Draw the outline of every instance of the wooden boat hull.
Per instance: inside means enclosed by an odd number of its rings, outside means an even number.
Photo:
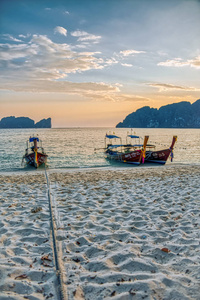
[[[157,163],[161,164],[165,164],[167,160],[171,153],[171,162],[173,158],[173,150],[175,143],[177,140],[177,136],[173,136],[172,142],[170,147],[167,149],[156,151],[146,151],[145,160],[144,162]]]
[[[28,154],[24,156],[24,158],[27,164],[36,168],[37,168],[43,164],[46,164],[48,155],[38,152],[37,153],[37,162],[35,162],[35,154],[34,152],[29,154]]]
[[[137,145],[137,147],[141,147],[139,149],[135,149],[132,151],[127,149],[131,147],[126,148],[126,150],[122,151],[115,151],[109,148],[110,147],[112,147],[112,145],[108,145],[107,148],[106,152],[105,150],[106,157],[107,159],[119,162],[130,164],[140,165],[141,162],[144,163],[144,159],[146,150],[146,147],[149,136],[145,136],[144,139],[143,145]],[[124,147],[124,145],[121,145],[121,147]],[[116,148],[116,146],[115,145],[114,147]],[[119,147],[118,145],[117,146],[118,147]]]
[[[124,163],[131,164],[139,165],[141,161],[141,150],[137,150],[127,153],[113,153],[108,151],[106,154],[106,158],[112,161],[112,160],[115,161]]]
[[[147,162],[154,163],[165,164],[171,152],[171,149],[163,149],[165,150],[155,151],[146,151],[145,160],[145,164],[146,162],[149,163]]]

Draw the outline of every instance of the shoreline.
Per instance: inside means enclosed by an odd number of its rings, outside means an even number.
[[[143,166],[142,164],[138,166],[129,164],[117,163],[113,162],[112,164],[103,166],[74,167],[56,168],[48,168],[48,166],[47,165],[46,171],[51,173],[54,172],[73,172],[84,170],[82,171],[89,170],[87,171],[98,170],[126,170],[130,169],[134,170],[137,169],[137,170],[153,168],[154,169],[162,168],[163,169],[167,168],[180,167],[200,167],[200,163],[178,163],[173,162],[171,165],[171,163],[167,163],[164,165],[153,163],[145,163]],[[9,175],[9,176],[17,174],[21,175],[25,173],[32,174],[33,172],[33,174],[45,172],[45,167],[40,167],[37,169],[32,168],[34,167],[26,167],[24,168],[12,170],[6,170],[4,171],[0,170],[0,176]]]
[[[116,167],[85,169],[81,168],[71,169],[47,170],[53,204],[53,210],[56,226],[56,237],[59,253],[59,260],[65,291],[67,295],[66,299],[151,299],[182,300],[198,299],[200,278],[200,265],[198,261],[200,241],[199,177],[200,173],[200,165],[177,165],[173,164],[157,167]],[[49,299],[57,299],[57,280],[54,262],[49,216],[47,184],[44,171],[33,171],[4,174],[0,173],[0,203],[1,207],[0,220],[0,299],[26,299],[34,300]]]

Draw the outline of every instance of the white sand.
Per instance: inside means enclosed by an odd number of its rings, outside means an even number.
[[[67,299],[139,299],[173,300],[199,299],[200,283],[200,189],[199,184],[200,166],[168,166],[144,168],[112,168],[92,170],[56,171],[48,171],[57,230],[56,234],[62,275]],[[46,180],[42,173],[31,173],[24,175],[0,176],[0,209],[0,299],[57,299],[56,286],[56,275],[53,259],[52,241],[50,231]],[[52,261],[44,261],[40,259],[47,254]],[[24,274],[25,278],[17,277]],[[33,207],[37,212],[32,212]],[[36,208],[42,208],[39,212]]]
[[[53,260],[52,245],[49,222],[49,213],[47,199],[46,179],[44,175],[39,174],[34,175],[30,172],[24,175],[0,176],[0,205],[1,209],[0,214],[0,299],[32,299],[57,299],[55,288],[56,277]],[[47,255],[48,260],[41,258]]]

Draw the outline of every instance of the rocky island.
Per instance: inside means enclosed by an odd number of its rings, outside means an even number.
[[[116,128],[200,128],[200,99],[192,104],[189,102],[184,101],[182,102],[171,104],[163,106],[158,109],[147,106],[141,108],[134,112],[130,114],[121,122],[116,125]]]
[[[51,128],[51,118],[45,119],[40,120],[39,122],[35,123],[35,121],[27,117],[17,117],[11,116],[9,117],[5,117],[0,120],[0,128],[6,129],[13,128]]]

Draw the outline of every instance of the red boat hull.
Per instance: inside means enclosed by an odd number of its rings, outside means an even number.
[[[37,153],[37,163],[35,163],[35,153],[31,153],[24,156],[25,159],[27,164],[31,166],[34,166],[36,168],[43,164],[46,164],[48,155],[38,152]]]
[[[141,150],[137,150],[127,153],[106,153],[106,158],[108,158],[110,160],[126,163],[139,165],[141,161]]]
[[[140,148],[131,152],[128,148],[126,150],[122,151],[114,151],[111,149],[107,148],[106,153],[105,151],[106,157],[110,160],[131,164],[139,165],[141,162],[144,163],[144,159],[146,148],[147,143],[149,136],[145,136],[143,146],[142,145],[138,145],[136,146]],[[121,145],[122,147],[124,146],[122,145]],[[119,147],[118,145],[117,147]]]
[[[145,162],[155,163],[164,164],[165,164],[167,160],[171,153],[172,159],[173,157],[173,148],[175,143],[177,139],[177,136],[173,136],[172,142],[170,147],[167,149],[156,151],[146,151]]]
[[[165,164],[171,152],[171,149],[163,149],[165,150],[155,151],[146,151],[145,162],[155,163],[164,164]]]

